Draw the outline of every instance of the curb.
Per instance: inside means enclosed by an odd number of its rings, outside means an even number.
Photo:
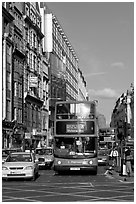
[[[134,183],[134,177],[120,176],[118,172],[117,172],[112,169],[108,169],[110,170],[105,170],[107,171],[103,174],[117,179],[121,182],[124,183]]]

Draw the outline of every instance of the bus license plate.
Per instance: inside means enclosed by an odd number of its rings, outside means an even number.
[[[70,168],[70,170],[80,170],[80,168],[74,167],[75,168]]]

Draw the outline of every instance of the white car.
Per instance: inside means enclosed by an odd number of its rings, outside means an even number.
[[[2,179],[15,178],[32,178],[30,179],[35,180],[38,175],[38,173],[39,169],[38,164],[35,159],[35,155],[32,153],[21,152],[17,152],[15,153],[11,153],[6,159],[2,166]]]
[[[19,148],[4,148],[6,149],[2,149],[2,164],[3,164],[10,153],[15,152],[21,152],[21,149]]]

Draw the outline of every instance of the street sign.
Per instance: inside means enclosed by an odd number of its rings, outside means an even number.
[[[112,142],[113,140],[112,141],[111,137],[104,137],[104,141],[107,142]]]

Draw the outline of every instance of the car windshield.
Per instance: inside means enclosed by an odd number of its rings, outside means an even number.
[[[51,155],[52,153],[52,149],[36,149],[36,154],[43,155]]]
[[[105,151],[99,150],[98,153],[98,155],[105,156],[107,155],[107,152]]]
[[[32,162],[32,158],[30,154],[13,154],[12,156],[12,154],[7,158],[6,162]]]

